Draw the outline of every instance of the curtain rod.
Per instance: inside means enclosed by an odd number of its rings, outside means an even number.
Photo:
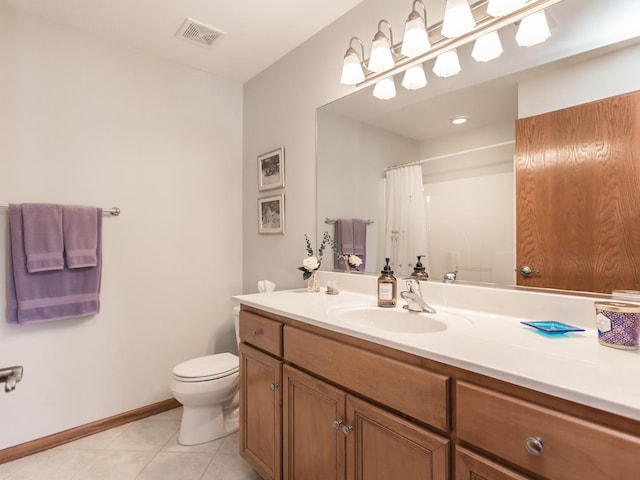
[[[120,208],[116,207],[113,207],[109,209],[103,209],[103,213],[108,213],[112,215],[113,216],[118,216],[121,212]],[[7,208],[10,206],[7,204],[0,204],[0,208]]]
[[[512,140],[503,142],[474,148],[457,152],[450,153],[428,158],[413,162],[386,167],[384,171],[388,171],[400,168],[417,165],[431,161],[436,160],[447,158],[464,154],[471,153],[498,147],[511,144],[515,144],[515,140]]]

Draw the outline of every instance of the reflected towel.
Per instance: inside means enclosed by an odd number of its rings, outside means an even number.
[[[352,219],[353,241],[353,246],[354,254],[358,256],[362,260],[362,264],[360,267],[360,271],[365,271],[366,263],[366,231],[367,225],[365,220],[359,219]]]
[[[339,219],[337,224],[337,228],[339,229],[340,242],[338,245],[339,250],[343,255],[350,254],[355,254],[354,250],[353,223],[351,219]]]
[[[26,268],[30,273],[54,270],[60,270],[64,268],[63,251],[64,247],[63,234],[63,213],[62,206],[49,204],[22,204],[22,211],[24,238],[24,249],[26,256]]]
[[[22,209],[20,205],[10,204],[9,209],[10,247],[7,312],[9,323],[33,323],[98,314],[100,307],[99,297],[101,277],[101,253],[102,209],[95,209],[97,223],[97,246],[96,251],[97,263],[95,267],[71,270],[67,269],[30,273],[26,267],[27,260],[24,248]]]
[[[63,229],[66,263],[69,269],[92,267],[96,266],[97,262],[96,250],[97,248],[97,226],[96,207],[72,206],[63,206]]]

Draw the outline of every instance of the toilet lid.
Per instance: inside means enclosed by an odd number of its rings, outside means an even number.
[[[229,353],[222,353],[195,358],[176,365],[173,370],[174,376],[178,378],[182,381],[205,381],[224,377],[238,372],[239,368],[239,360],[236,355]]]

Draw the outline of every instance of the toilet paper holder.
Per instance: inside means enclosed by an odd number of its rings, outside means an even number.
[[[22,366],[13,366],[11,367],[0,368],[0,383],[5,383],[5,392],[8,393],[15,390],[16,386],[22,379],[24,370]]]

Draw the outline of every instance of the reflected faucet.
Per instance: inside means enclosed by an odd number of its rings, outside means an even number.
[[[444,275],[443,282],[446,283],[454,283],[457,278],[458,269],[454,271],[448,272]]]
[[[0,368],[0,383],[5,383],[5,392],[10,392],[15,390],[17,383],[21,381],[23,374],[23,366],[12,366],[14,367]]]
[[[436,310],[427,304],[423,298],[421,292],[419,280],[411,278],[406,280],[406,286],[407,290],[400,293],[401,298],[407,301],[407,305],[402,307],[408,310],[415,312],[423,312],[435,314]]]

